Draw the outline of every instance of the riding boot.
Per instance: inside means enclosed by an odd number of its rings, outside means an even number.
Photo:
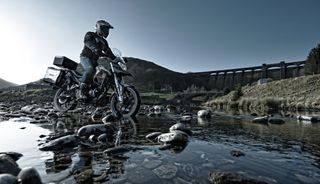
[[[82,99],[86,99],[87,97],[86,93],[87,95],[87,84],[85,83],[81,83],[80,86],[79,97]]]

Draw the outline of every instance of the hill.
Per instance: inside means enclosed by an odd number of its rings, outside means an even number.
[[[185,89],[190,85],[191,86],[186,78],[186,74],[181,73],[173,71],[158,65],[152,62],[130,57],[126,59],[128,62],[127,64],[128,70],[134,77],[134,79],[130,78],[125,79],[129,82],[132,83],[137,87],[144,90],[148,91],[157,90],[170,90],[177,91]]]
[[[0,78],[0,89],[3,88],[11,87],[12,86],[16,86],[16,84],[9,82]]]
[[[226,106],[231,107],[237,107],[246,110],[268,110],[272,109],[295,110],[320,110],[320,75],[312,75],[308,76],[304,76],[293,78],[275,81],[260,85],[256,85],[250,86],[248,85],[231,92],[225,96],[219,97],[210,101],[206,103],[207,106],[216,107]]]

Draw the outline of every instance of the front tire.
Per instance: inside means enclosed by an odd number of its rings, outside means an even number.
[[[139,110],[141,102],[140,96],[136,89],[132,86],[126,86],[125,88],[124,86],[123,97],[123,103],[120,103],[118,100],[116,93],[114,93],[111,97],[111,101],[110,99],[112,113],[115,115],[117,115],[117,113],[121,113],[123,117],[135,116]]]
[[[75,91],[67,91],[60,88],[61,89],[58,89],[54,97],[54,105],[57,110],[61,112],[66,112],[66,111],[75,109],[76,105],[77,105],[76,100]]]

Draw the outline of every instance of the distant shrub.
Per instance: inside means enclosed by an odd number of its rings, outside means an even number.
[[[305,75],[319,74],[320,72],[320,44],[318,44],[317,47],[314,48],[310,51],[306,61],[305,67]]]

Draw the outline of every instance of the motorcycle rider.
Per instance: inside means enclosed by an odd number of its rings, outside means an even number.
[[[80,88],[80,95],[79,93],[80,98],[85,99],[87,98],[88,87],[92,81],[93,80],[93,76],[95,72],[95,67],[99,65],[98,64],[97,59],[98,61],[99,57],[104,56],[108,57],[113,60],[117,57],[114,55],[109,47],[108,43],[106,39],[108,37],[110,29],[113,29],[113,26],[106,21],[104,20],[98,20],[96,23],[95,28],[95,32],[90,31],[85,34],[84,41],[84,46],[82,51],[80,55],[80,62],[84,70],[83,77],[79,80],[81,81]]]

